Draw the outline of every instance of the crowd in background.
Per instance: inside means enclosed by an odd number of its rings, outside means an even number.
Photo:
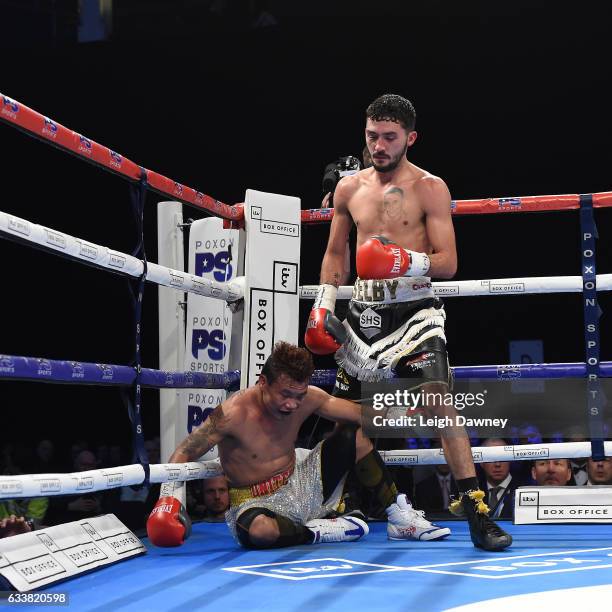
[[[105,491],[89,492],[78,495],[56,496],[0,500],[0,538],[46,527],[113,512],[129,529],[137,532],[143,529],[148,516],[159,497],[159,484],[153,484],[148,486],[134,487],[127,486]],[[70,473],[113,467],[132,463],[125,449],[117,444],[90,445],[86,440],[79,440],[70,445],[69,452],[61,453],[50,439],[38,441],[33,449],[6,443],[1,448],[1,475]],[[188,509],[193,519],[214,521],[223,520],[223,515],[229,504],[228,488],[224,477],[193,482],[188,485]],[[160,463],[160,441],[158,437],[144,441],[150,463]]]
[[[106,513],[113,513],[129,528],[138,533],[144,528],[148,516],[159,496],[159,484],[139,487],[126,487],[76,495],[0,500],[0,538]],[[514,495],[517,488],[523,486],[585,486],[612,485],[612,458],[608,457],[601,461],[590,459],[546,459],[482,463],[477,465],[478,479],[494,518],[513,519]],[[2,446],[0,457],[2,475],[65,473],[107,468],[132,463],[126,449],[117,444],[90,445],[85,439],[76,441],[62,454],[51,440],[43,439],[32,449],[7,443]],[[447,465],[409,467],[389,466],[399,491],[408,495],[415,507],[437,518],[451,517],[447,507],[457,493],[457,487]],[[187,510],[194,521],[223,522],[225,512],[229,506],[228,484],[224,476],[187,483]],[[511,444],[547,444],[551,442],[584,441],[584,437],[574,434],[543,439],[535,426],[527,424],[513,438],[477,439],[472,431],[471,442],[473,447],[505,446]],[[365,495],[354,479],[349,476],[345,489],[343,511],[359,509],[371,519],[384,518],[384,511]],[[410,438],[403,440],[393,439],[393,448],[419,449],[440,447],[439,439]],[[156,437],[144,442],[150,463],[160,463],[160,440]],[[296,441],[298,446],[311,447],[330,432],[309,431],[307,436]]]
[[[612,485],[612,456],[600,461],[585,458],[571,459],[567,458],[506,461],[476,464],[477,475],[481,488],[486,494],[485,501],[490,509],[490,515],[497,519],[514,519],[514,496],[517,488],[525,486],[585,486]],[[425,511],[429,516],[439,519],[452,518],[448,508],[450,503],[458,494],[458,489],[447,464],[409,467],[389,465],[389,469],[400,493],[405,493],[417,509]],[[507,437],[479,438],[475,432],[468,430],[472,447],[483,447],[517,445],[533,445],[540,448],[552,443],[571,442],[586,442],[587,438],[580,427],[569,428],[564,435],[560,432],[550,437],[543,437],[535,424],[523,423],[522,427],[512,428]],[[345,488],[344,511],[361,510],[368,518],[385,520],[385,514],[349,474]],[[410,450],[440,448],[440,439],[413,437],[405,439],[380,439],[374,442],[380,450]],[[316,441],[332,433],[328,427],[321,432],[298,441],[298,445],[312,446]],[[609,437],[608,427],[604,427],[604,436]]]

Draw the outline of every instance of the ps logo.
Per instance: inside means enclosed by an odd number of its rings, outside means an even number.
[[[233,271],[230,261],[230,255],[229,251],[220,251],[216,254],[211,252],[196,253],[195,260],[195,276],[203,276],[208,273],[212,272],[215,280],[219,282],[227,281],[231,279]]]
[[[207,348],[207,355],[211,360],[218,361],[222,360],[226,354],[225,337],[223,330],[217,329],[210,331],[203,329],[194,329],[192,332],[192,354],[195,359],[199,359],[199,352]]]

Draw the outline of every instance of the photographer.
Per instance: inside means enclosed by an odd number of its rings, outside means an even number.
[[[362,168],[360,161],[357,157],[349,155],[341,158],[329,164],[325,167],[322,185],[325,195],[321,204],[321,208],[333,207],[333,194],[338,183],[342,177],[354,174]],[[366,165],[364,164],[363,168],[367,168],[372,163],[370,158],[370,164]]]

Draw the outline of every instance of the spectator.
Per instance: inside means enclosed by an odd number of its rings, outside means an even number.
[[[0,502],[0,537],[5,537],[31,531],[41,526],[48,506],[48,497],[28,499],[24,498],[18,499],[5,499]]]
[[[98,461],[95,455],[92,451],[87,450],[83,450],[78,452],[74,460],[74,471],[80,472],[85,471],[94,470],[98,468]]]
[[[37,445],[35,451],[35,455],[33,467],[33,472],[41,474],[48,473],[57,473],[62,471],[61,463],[56,459],[55,447],[52,441],[48,439],[42,439]]]
[[[588,459],[587,469],[588,475],[588,479],[587,486],[598,485],[612,485],[612,457],[607,457],[601,461],[596,461],[591,458]]]
[[[520,485],[510,472],[511,462],[505,461],[496,461],[494,462],[485,462],[480,465],[483,475],[480,479],[481,481],[481,489],[487,493],[486,502],[490,509],[490,516],[493,518],[513,518],[514,500],[515,489]],[[485,440],[482,444],[483,447],[505,446],[509,444],[506,440],[493,438]]]
[[[29,532],[34,529],[32,522],[27,520],[24,516],[19,516],[11,515],[0,520],[0,538],[11,537],[11,536]]]
[[[446,514],[450,515],[448,508],[452,496],[458,496],[458,489],[452,476],[448,464],[436,465],[433,474],[420,481],[415,488],[415,495],[414,506],[419,509],[427,513]]]
[[[569,459],[544,459],[534,461],[532,468],[532,477],[538,486],[564,486],[569,484],[572,479],[572,474]]]
[[[55,524],[75,521],[99,515],[104,512],[105,492],[102,491],[83,494],[77,497],[73,496],[62,496],[54,497],[51,503],[49,510],[50,519],[51,524]],[[75,455],[74,464],[74,471],[78,472],[82,471],[95,470],[98,466],[98,462],[94,453],[88,450],[81,450]]]
[[[0,533],[5,532],[6,535],[0,537],[4,537],[18,533],[23,533],[24,526],[24,522],[28,522],[30,527],[27,531],[33,530],[41,527],[46,515],[49,505],[49,497],[37,497],[35,498],[26,498],[6,499],[0,500],[0,521],[2,524],[0,527]],[[2,474],[8,476],[19,475],[23,473],[21,469],[12,463],[10,467],[5,467],[1,470]]]
[[[78,456],[82,451],[89,450],[89,444],[85,439],[81,439],[74,442],[71,446],[71,457],[72,465],[74,466]]]
[[[202,486],[204,506],[205,510],[203,520],[209,522],[225,522],[225,513],[229,507],[229,495],[227,479],[223,476],[219,476],[202,480]]]
[[[37,497],[35,498],[29,498],[7,499],[0,500],[0,534],[5,531],[4,537],[37,529],[41,527],[45,518],[49,505],[49,497]],[[4,475],[15,475],[23,473],[18,468],[14,467],[13,468],[4,470]],[[25,529],[26,522],[29,528]]]
[[[570,468],[571,468],[575,484],[579,486],[583,486],[588,484],[588,468],[587,459],[576,458],[570,461]]]

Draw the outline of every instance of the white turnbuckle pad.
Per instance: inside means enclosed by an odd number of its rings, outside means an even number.
[[[245,263],[244,321],[241,372],[241,388],[255,384],[275,342],[283,340],[294,344],[298,343],[299,311],[299,271],[301,230],[300,219],[300,202],[298,198],[247,190],[245,201],[246,250]]]

